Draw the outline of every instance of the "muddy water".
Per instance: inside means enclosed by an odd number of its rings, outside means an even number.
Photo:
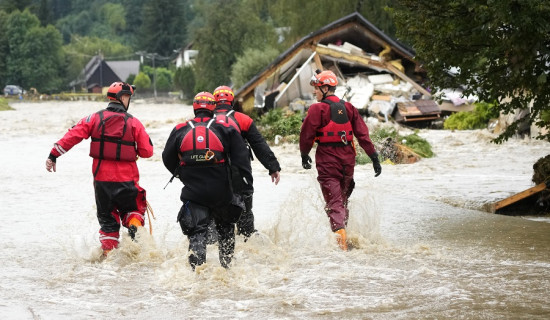
[[[256,192],[254,206],[259,234],[247,242],[237,237],[235,262],[230,270],[220,268],[215,245],[208,247],[207,264],[193,273],[187,265],[186,250],[188,244],[175,220],[179,205],[179,185],[175,182],[163,189],[170,176],[160,162],[161,147],[176,121],[191,115],[189,106],[137,104],[133,105],[133,113],[145,123],[157,148],[151,160],[140,159],[141,180],[155,213],[152,236],[142,229],[136,244],[124,236],[119,250],[102,263],[97,261],[99,247],[87,144],[83,143],[58,160],[58,173],[50,174],[43,169],[44,161],[51,146],[73,122],[98,108],[94,103],[62,104],[17,104],[17,111],[0,113],[0,147],[3,151],[0,169],[2,214],[2,261],[0,265],[0,314],[2,319],[90,319],[107,318],[130,319],[254,318],[263,319],[546,319],[550,317],[550,307],[547,301],[550,284],[550,223],[517,217],[497,216],[480,210],[485,205],[531,186],[532,164],[550,151],[549,144],[533,141],[514,140],[499,146],[490,143],[491,134],[483,131],[462,132],[424,131],[419,132],[433,144],[437,157],[411,165],[383,165],[383,175],[374,179],[371,166],[359,166],[356,173],[357,187],[351,199],[351,214],[348,230],[354,248],[346,253],[339,251],[328,225],[314,171],[303,171],[295,145],[274,148],[283,168],[281,184],[274,186],[258,162],[254,162]]]

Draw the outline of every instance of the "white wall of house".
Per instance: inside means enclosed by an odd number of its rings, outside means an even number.
[[[183,66],[187,66],[193,64],[197,55],[198,55],[198,50],[181,50],[176,59],[176,67],[178,68]]]

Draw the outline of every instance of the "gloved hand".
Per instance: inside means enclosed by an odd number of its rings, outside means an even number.
[[[311,169],[312,165],[311,167],[312,160],[309,155],[305,154],[306,155],[302,154],[301,156],[302,160],[302,167],[305,169]]]
[[[375,171],[375,177],[379,176],[381,174],[382,170],[382,168],[378,157],[378,153],[376,152],[369,156],[373,163],[374,173]]]

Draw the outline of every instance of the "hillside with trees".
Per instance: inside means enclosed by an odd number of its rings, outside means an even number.
[[[100,55],[106,60],[135,60],[143,58],[140,75],[132,75],[144,83],[153,80],[153,74],[160,78],[162,90],[181,90],[188,95],[199,90],[211,90],[220,83],[231,84],[242,84],[247,78],[261,70],[266,64],[298,39],[324,25],[347,14],[358,11],[386,32],[393,34],[395,29],[390,17],[384,10],[385,6],[393,1],[330,1],[250,0],[182,0],[178,1],[166,0],[0,0],[0,85],[16,84],[26,88],[34,88],[43,93],[53,93],[72,90],[69,85],[93,56]],[[190,44],[202,53],[197,58],[195,65],[177,70],[173,63],[177,51]]]

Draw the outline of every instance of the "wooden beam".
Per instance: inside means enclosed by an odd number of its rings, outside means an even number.
[[[511,204],[528,197],[532,195],[548,188],[548,186],[546,182],[544,182],[537,185],[526,190],[511,196],[503,200],[494,203],[493,208],[493,213],[497,210],[501,208],[505,207]]]
[[[272,65],[262,73],[260,77],[257,79],[238,95],[242,98],[245,97],[253,90],[254,90],[257,85],[273,75],[283,65],[292,59],[304,49],[308,48],[311,44],[303,44],[294,50],[276,64]]]
[[[419,92],[428,97],[429,97],[433,96],[425,89],[413,80],[411,79],[398,69],[390,63],[384,62],[386,64],[386,68],[388,69],[402,79],[412,84]]]
[[[356,62],[365,66],[371,66],[381,68],[387,70],[403,80],[410,83],[417,90],[424,95],[431,97],[431,94],[425,89],[407,76],[390,63],[383,61],[379,61],[372,59],[367,56],[361,56],[348,53],[336,50],[323,46],[315,46],[315,51],[320,54],[326,55],[337,58],[342,58],[347,60]]]

